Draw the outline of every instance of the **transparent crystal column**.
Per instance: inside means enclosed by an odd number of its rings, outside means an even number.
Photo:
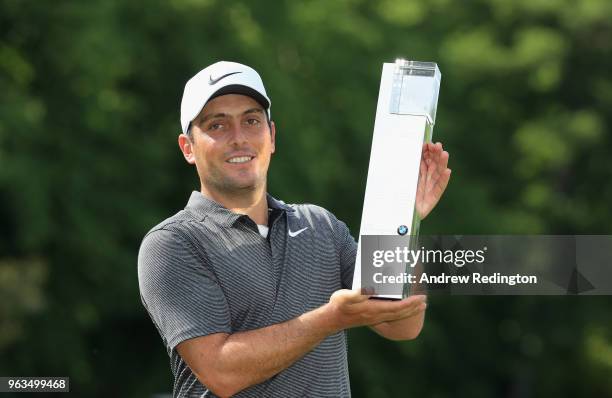
[[[427,117],[429,123],[433,125],[435,121],[441,74],[436,63],[430,62],[411,61],[398,59],[395,63],[390,104],[390,113],[404,115],[418,115]]]

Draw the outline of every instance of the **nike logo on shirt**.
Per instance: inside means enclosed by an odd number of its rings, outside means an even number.
[[[215,84],[222,79],[226,77],[234,74],[241,73],[240,71],[236,71],[238,72],[234,72],[228,73],[219,77],[215,79],[214,80],[211,74],[209,77],[209,85],[213,85]]]
[[[308,229],[308,227],[304,227],[306,228],[303,228],[294,232],[293,232],[290,230],[288,230],[288,235],[291,237],[295,237],[307,229]]]

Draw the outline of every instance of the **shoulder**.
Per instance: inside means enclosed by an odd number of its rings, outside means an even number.
[[[149,229],[149,231],[145,234],[144,239],[146,239],[149,235],[154,234],[159,231],[174,232],[180,234],[181,230],[186,228],[186,224],[190,223],[192,219],[191,215],[185,210],[182,210],[167,218],[156,225]]]
[[[149,230],[143,238],[138,253],[137,260],[138,276],[141,283],[151,283],[155,286],[158,282],[182,278],[186,275],[192,275],[206,273],[207,258],[203,250],[199,249],[189,233],[190,225],[197,221],[182,211],[158,224]]]
[[[143,255],[158,255],[175,256],[181,253],[184,255],[190,252],[192,240],[189,232],[193,227],[193,223],[197,221],[189,212],[182,210],[154,226],[144,235],[140,246],[139,257],[143,257]]]
[[[158,240],[163,237],[170,241],[192,241],[191,236],[194,230],[202,230],[204,224],[191,213],[184,209],[162,221],[148,230],[144,236],[142,241],[143,243],[149,240]]]

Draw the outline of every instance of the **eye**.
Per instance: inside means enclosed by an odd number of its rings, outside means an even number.
[[[219,130],[224,127],[222,123],[212,123],[208,126],[208,130],[213,130],[211,131]]]
[[[250,118],[248,119],[247,119],[246,123],[251,126],[256,126],[260,124],[260,121],[258,119],[254,118]]]

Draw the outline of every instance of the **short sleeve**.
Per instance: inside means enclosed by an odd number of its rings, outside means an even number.
[[[338,249],[341,268],[341,276],[342,288],[351,290],[357,250],[357,244],[350,232],[348,226],[330,213],[332,222],[333,222],[334,236]]]
[[[199,256],[186,240],[178,233],[162,229],[151,232],[143,239],[138,256],[138,276],[141,299],[170,353],[180,342],[196,337],[220,332],[231,333],[229,306],[222,290],[207,266],[206,259]]]

